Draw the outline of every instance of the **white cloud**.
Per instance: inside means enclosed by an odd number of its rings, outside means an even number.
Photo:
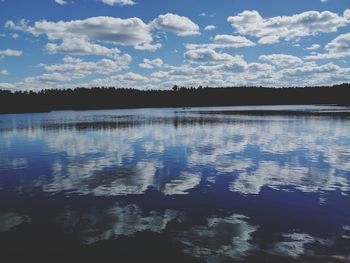
[[[242,59],[238,56],[234,57],[226,53],[219,53],[214,50],[210,49],[198,49],[194,50],[190,50],[186,52],[185,52],[184,56],[186,60],[190,62],[201,63],[208,63],[227,62],[236,60],[240,60]]]
[[[109,77],[97,79],[93,80],[92,82],[87,85],[92,86],[112,86],[120,88],[120,87],[125,88],[135,88],[136,84],[138,88],[142,88],[144,84],[148,82],[149,80],[147,77],[137,73],[131,72],[126,72],[128,73],[113,75]],[[152,170],[154,170],[153,167]],[[117,189],[114,190],[117,191]]]
[[[15,89],[15,85],[13,83],[9,83],[3,82],[1,83],[0,81],[0,89],[4,89],[6,90],[11,89]]]
[[[63,0],[55,0],[56,3],[60,5],[63,5],[68,4],[67,1]]]
[[[342,34],[337,37],[325,46],[325,50],[329,51],[327,52],[329,53],[319,53],[315,54],[305,57],[307,59],[336,59],[350,56],[350,33],[345,33],[347,34]]]
[[[64,57],[62,63],[47,65],[49,64],[42,64],[38,65],[45,71],[41,75],[28,77],[19,82],[17,86],[24,86],[28,89],[47,88],[54,88],[71,87],[72,83],[70,81],[81,79],[89,75],[96,74],[101,74],[105,75],[120,71],[127,68],[132,59],[130,55],[126,54],[122,56],[118,56],[113,59],[103,59],[95,61],[86,61],[81,59],[68,56]]]
[[[135,49],[140,50],[144,50],[153,52],[162,47],[162,44],[158,43],[154,44],[148,43],[140,43],[142,44],[137,44],[135,47]]]
[[[129,5],[133,5],[136,3],[132,0],[98,0],[106,4],[111,6],[116,5],[122,5],[120,6]]]
[[[339,66],[332,63],[328,63],[323,65],[319,65],[312,63],[305,63],[303,66],[291,69],[286,69],[282,71],[283,75],[286,76],[294,76],[303,77],[307,76],[311,77],[311,75],[316,74],[336,73],[336,72],[340,70]]]
[[[260,38],[258,42],[260,44],[274,44],[279,42],[279,36],[266,36],[261,38]]]
[[[8,71],[6,70],[0,70],[0,75],[8,75]]]
[[[208,43],[200,44],[186,44],[186,49],[190,50],[207,49],[212,49],[233,48],[249,47],[257,45],[255,43],[246,38],[241,36],[227,35],[216,35],[213,40],[214,43],[212,43],[206,44]]]
[[[124,74],[119,74],[111,77],[113,80],[128,81],[136,82],[141,81],[147,81],[148,79],[148,78],[142,75],[133,72],[129,72]]]
[[[22,51],[20,50],[7,49],[5,50],[0,50],[0,56],[20,56],[22,55]]]
[[[15,33],[11,35],[13,39],[18,39],[19,38],[19,34]]]
[[[106,74],[118,71],[127,68],[132,59],[130,55],[126,54],[114,60],[108,59],[103,59],[96,61],[84,61],[84,60],[71,57],[66,57],[63,59],[63,63],[49,65],[43,64],[40,66],[47,72],[52,73],[56,73],[73,74],[81,78],[82,77],[93,73]]]
[[[232,47],[245,47],[252,46],[256,45],[253,42],[246,38],[241,36],[227,35],[216,35],[214,38],[214,42],[217,44],[222,45],[226,45]]]
[[[261,55],[258,59],[270,63],[276,66],[283,67],[290,67],[297,66],[303,63],[303,60],[295,56],[283,54],[273,54],[269,55]]]
[[[27,31],[28,27],[27,22],[25,19],[21,19],[17,24],[15,23],[11,20],[6,21],[5,24],[5,28],[13,30],[23,31]]]
[[[164,63],[163,63],[162,59],[158,58],[153,60],[145,59],[144,58],[143,63],[140,63],[139,66],[143,68],[149,69],[153,69],[155,67],[162,67]]]
[[[166,13],[168,14],[158,16],[158,18],[157,18],[151,22],[151,27],[154,28],[165,31],[174,33],[179,36],[183,36],[200,35],[199,28],[199,26],[186,17],[177,15],[178,14]]]
[[[216,26],[214,25],[209,25],[205,27],[204,30],[209,31],[216,29]]]
[[[90,42],[109,43],[117,45],[132,46],[137,49],[149,49],[153,50],[161,46],[152,44],[153,39],[150,30],[150,26],[146,24],[140,19],[136,17],[125,19],[103,16],[93,17],[82,20],[62,21],[54,22],[43,20],[35,22],[33,26],[28,26],[25,20],[16,25],[13,21],[7,21],[5,26],[10,29],[29,32],[35,36],[46,35],[50,41],[72,41],[72,39],[78,39],[85,42]]]
[[[192,64],[190,65],[185,64],[180,66],[167,66],[168,70],[163,70],[151,73],[151,77],[162,81],[162,85],[170,87],[175,83],[185,86],[196,86],[200,85],[209,86],[225,86],[229,85],[234,86],[251,85],[256,86],[258,85],[279,87],[283,86],[326,85],[350,81],[350,68],[341,67],[331,63],[327,64],[319,64],[302,61],[300,58],[281,54],[276,54],[281,56],[264,57],[268,60],[269,64],[253,62],[248,64],[241,56],[236,56],[225,53],[202,51],[200,49],[187,53],[187,56]],[[158,82],[154,87],[160,87]]]
[[[306,50],[316,50],[320,48],[321,46],[318,44],[312,44],[311,46],[307,47],[306,46]]]
[[[81,38],[72,38],[68,39],[64,39],[62,43],[60,44],[50,43],[46,44],[46,50],[50,53],[54,54],[55,53],[63,53],[79,55],[95,55],[112,56],[116,55],[120,53],[120,50],[117,48],[108,48],[104,46],[102,46],[98,44],[94,44],[89,42],[85,39]]]
[[[252,10],[251,11],[247,10],[235,16],[228,17],[228,21],[240,34],[253,36],[259,38],[259,43],[264,44],[270,44],[277,43],[281,38],[288,41],[292,40],[296,40],[302,37],[324,33],[336,32],[338,28],[343,27],[350,23],[350,10],[348,9],[344,11],[343,16],[337,14],[329,11],[317,12],[319,11],[309,11],[289,16],[278,16],[270,18],[263,18],[258,11]]]

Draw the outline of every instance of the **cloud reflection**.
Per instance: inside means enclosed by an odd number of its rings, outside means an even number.
[[[202,258],[206,260],[206,262],[226,262],[234,260],[238,260],[247,255],[254,246],[250,243],[253,234],[257,229],[257,227],[250,225],[247,221],[247,217],[240,215],[234,214],[225,218],[217,217],[210,217],[207,221],[207,225],[199,225],[185,231],[176,233],[175,239],[182,243],[185,247],[184,252],[198,258]]]
[[[297,259],[303,256],[314,256],[315,252],[313,248],[316,245],[327,246],[332,245],[330,241],[318,238],[316,238],[304,233],[291,233],[287,234],[283,234],[282,237],[284,240],[280,242],[277,242],[269,252],[273,254],[281,256],[290,257]]]
[[[3,131],[6,141],[15,141],[19,138],[28,140],[28,144],[35,142],[45,144],[47,148],[48,161],[52,168],[49,176],[39,178],[34,184],[49,192],[70,192],[100,196],[138,194],[142,194],[150,187],[157,189],[167,195],[185,194],[199,185],[202,178],[215,184],[217,178],[224,175],[233,177],[228,187],[232,191],[244,194],[259,194],[264,186],[280,190],[297,190],[305,192],[338,191],[345,195],[349,192],[350,153],[349,149],[350,121],[336,118],[311,116],[268,116],[213,114],[191,112],[183,114],[169,110],[159,111],[130,111],[103,112],[90,116],[88,112],[64,116],[59,115],[47,120],[21,121],[18,129]],[[23,158],[8,158],[8,166],[2,165],[4,170],[25,166],[29,169],[35,169]],[[9,156],[15,149],[4,148],[4,154]]]
[[[22,224],[23,223],[28,223],[31,221],[29,217],[28,216],[20,215],[16,213],[12,212],[9,212],[5,213],[0,213],[0,233],[8,231],[17,226]]]
[[[108,209],[95,208],[90,211],[83,212],[83,213],[71,210],[67,210],[62,215],[58,217],[56,221],[64,227],[68,231],[74,231],[78,232],[82,242],[88,244],[103,240],[117,239],[123,236],[132,236],[140,232],[147,231],[158,233],[163,232],[166,228],[168,223],[173,220],[181,220],[182,214],[176,210],[166,209],[164,212],[152,211],[145,213],[137,204],[130,204],[123,206],[118,203]]]
[[[262,161],[258,164],[257,168],[251,171],[248,170],[238,173],[237,179],[232,182],[230,186],[231,191],[239,192],[245,194],[259,194],[263,186],[267,186],[278,190],[282,190],[286,187],[292,187],[301,191],[306,192],[330,191],[338,189],[346,193],[350,190],[348,180],[341,176],[337,176],[334,169],[327,170],[314,168],[315,167],[304,167],[297,164],[292,165],[288,164],[282,164],[282,165],[275,161]]]

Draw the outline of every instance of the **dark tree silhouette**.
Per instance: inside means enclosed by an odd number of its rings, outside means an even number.
[[[256,105],[330,104],[343,105],[350,105],[350,84],[340,84],[342,85],[311,87],[268,88],[264,87],[220,87],[212,88],[199,86],[197,89],[192,87],[188,88],[176,86],[175,84],[172,90],[155,90],[123,89],[117,89],[113,87],[96,87],[90,88],[78,87],[74,89],[49,89],[36,92],[32,91],[17,91],[13,92],[6,90],[0,90],[0,113],[39,112],[58,110],[110,109],[117,108],[167,107],[190,107],[213,106]]]

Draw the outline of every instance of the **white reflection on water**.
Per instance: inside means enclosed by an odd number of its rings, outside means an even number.
[[[328,170],[321,169],[314,167],[304,167],[297,164],[291,165],[289,164],[281,165],[274,161],[261,161],[256,169],[250,172],[248,171],[239,172],[236,180],[231,183],[230,188],[231,191],[238,192],[245,194],[259,194],[261,190],[264,186],[280,190],[283,186],[291,186],[303,192],[314,192],[340,190],[344,193],[350,192],[349,183],[346,177],[336,175],[336,170],[332,168]]]
[[[9,231],[10,230],[16,226],[20,225],[23,223],[28,223],[31,221],[29,217],[24,215],[20,215],[16,213],[12,212],[8,212],[4,213],[0,213],[0,233],[3,232]]]
[[[196,174],[184,172],[182,172],[177,178],[172,180],[169,182],[165,183],[165,188],[161,191],[166,195],[172,195],[187,194],[187,191],[195,187],[199,184],[201,180],[201,176],[200,174]]]
[[[350,239],[350,226],[346,225],[344,226],[343,227],[343,232],[344,232],[342,236],[342,238]]]
[[[327,246],[331,245],[331,241],[313,237],[307,234],[303,233],[291,233],[282,235],[283,241],[276,243],[273,247],[269,252],[273,254],[287,257],[298,258],[302,256],[311,256],[316,255],[314,251],[311,246],[316,244],[320,245]]]
[[[163,232],[166,228],[168,223],[173,220],[181,220],[182,214],[176,210],[166,209],[164,212],[152,211],[145,214],[139,206],[135,204],[131,204],[124,206],[117,204],[105,210],[97,208],[91,210],[83,213],[71,210],[67,210],[60,216],[55,221],[60,224],[68,231],[78,231],[82,242],[89,244],[102,240],[117,239],[123,236],[132,236],[140,232],[147,231],[158,233]]]
[[[25,158],[14,158],[12,159],[4,157],[6,158],[0,158],[0,167],[4,167],[4,168],[16,170],[20,169],[24,169],[28,166],[27,161]]]
[[[196,257],[203,258],[208,262],[227,262],[234,259],[237,260],[247,255],[254,247],[250,242],[252,234],[257,230],[258,226],[253,226],[247,223],[248,218],[244,216],[236,214],[223,218],[214,216],[207,219],[207,225],[199,225],[175,234],[175,238],[185,246],[184,252]]]
[[[150,186],[168,195],[187,194],[190,189],[197,187],[202,178],[215,183],[218,176],[229,175],[233,177],[227,188],[233,191],[244,194],[259,194],[264,186],[280,190],[287,187],[306,192],[331,191],[340,190],[344,195],[349,193],[350,152],[350,120],[326,117],[280,116],[209,115],[195,113],[178,115],[170,111],[160,115],[161,110],[155,110],[143,116],[124,115],[105,115],[92,116],[88,122],[88,113],[81,113],[83,117],[75,117],[66,122],[60,119],[46,123],[35,122],[36,126],[31,123],[28,127],[22,125],[20,129],[10,129],[2,132],[2,145],[7,141],[14,141],[19,138],[30,143],[44,143],[48,149],[44,153],[50,157],[51,175],[39,178],[34,184],[49,192],[59,192],[63,191],[101,196],[135,194],[143,194]],[[15,149],[2,146],[5,157],[0,164],[0,170],[12,169],[16,163],[33,173],[25,155],[12,159],[5,155]],[[202,170],[210,170],[210,176],[206,173]],[[78,118],[85,118],[83,124]]]
[[[59,192],[64,191],[82,194],[93,194],[97,196],[122,195],[133,194],[142,194],[148,187],[153,185],[154,176],[157,168],[161,167],[161,164],[149,160],[148,162],[140,161],[132,166],[117,166],[115,159],[111,158],[101,157],[80,163],[76,162],[71,162],[65,163],[55,162],[53,165],[53,176],[50,182],[42,185],[44,191],[51,192]]]
[[[345,211],[350,189],[350,122],[348,118],[304,116],[264,116],[212,114],[177,114],[172,111],[151,110],[146,115],[140,116],[112,111],[89,116],[93,113],[75,113],[66,119],[56,119],[54,112],[50,121],[39,120],[23,122],[17,127],[0,130],[0,188],[6,195],[26,198],[42,190],[53,195],[62,193],[69,208],[56,219],[67,230],[78,234],[84,243],[136,235],[145,231],[164,233],[182,246],[187,254],[212,262],[240,260],[258,251],[272,255],[291,257],[298,260],[304,256],[316,256],[315,246],[329,247],[332,243],[317,237],[317,233],[303,229],[304,233],[293,227],[306,219],[297,209],[281,199],[287,205],[274,215],[274,197],[266,204],[262,198],[256,198],[264,188],[276,189],[269,194],[278,196],[281,191],[290,191],[288,198],[308,201],[311,195],[299,195],[299,192],[320,193],[317,197],[324,206],[314,206],[310,213],[316,212],[317,216],[325,215],[327,219],[315,218],[318,230],[326,225],[325,221],[340,228],[335,238],[348,240],[350,230]],[[295,213],[280,233],[270,233],[279,238],[260,245],[258,235],[267,224],[280,224],[280,214]],[[0,215],[0,221],[3,232],[26,221],[26,217],[12,213]],[[107,208],[96,207],[95,200],[116,200],[126,200]],[[91,201],[87,208],[74,209],[74,200],[81,198]],[[258,221],[265,217],[257,207],[264,203],[272,222]],[[191,218],[184,223],[184,215],[192,217],[190,204],[199,205],[192,210],[199,211],[200,218]],[[156,201],[146,199],[156,193],[152,192],[142,196],[150,188],[162,193]],[[150,206],[146,212],[142,206],[144,201]],[[250,215],[255,224],[250,223],[250,218],[238,214]],[[170,222],[177,222],[175,228],[170,228]],[[64,195],[72,193],[88,197]],[[297,207],[305,208],[304,204],[298,202]],[[97,197],[116,196],[112,198],[93,198]]]

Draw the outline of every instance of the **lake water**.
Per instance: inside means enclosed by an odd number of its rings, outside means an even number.
[[[350,262],[350,109],[330,106],[269,106],[178,109],[150,109],[39,113],[35,114],[0,115],[0,257],[13,261],[34,259],[49,262],[89,261],[98,262]]]

